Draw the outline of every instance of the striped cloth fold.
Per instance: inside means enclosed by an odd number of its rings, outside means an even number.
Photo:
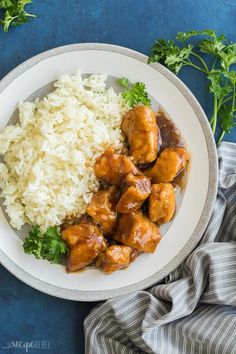
[[[210,354],[236,354],[236,212],[236,144],[223,142],[218,150],[219,162],[219,185],[217,198],[209,224],[198,246],[180,267],[159,283],[146,291],[139,291],[122,297],[111,299],[97,306],[86,319],[84,323],[86,354],[128,354],[145,353],[168,354]]]

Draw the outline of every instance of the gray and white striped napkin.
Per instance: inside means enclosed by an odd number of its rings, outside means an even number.
[[[232,354],[236,353],[236,212],[236,144],[223,142],[218,150],[219,162],[219,185],[217,199],[210,222],[198,246],[182,265],[161,282],[146,291],[139,291],[127,296],[111,299],[95,308],[87,318],[84,324],[85,330],[86,354],[127,354],[146,353],[169,354]]]

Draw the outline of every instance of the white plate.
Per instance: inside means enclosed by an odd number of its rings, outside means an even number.
[[[16,109],[18,101],[25,100],[37,91],[54,80],[61,74],[74,74],[78,69],[83,73],[105,73],[113,77],[127,77],[132,81],[143,81],[146,85],[149,93],[166,110],[181,132],[188,146],[191,156],[191,165],[189,171],[188,182],[181,206],[176,217],[153,255],[146,254],[141,256],[125,270],[116,272],[108,276],[104,275],[100,270],[92,269],[72,274],[67,274],[61,265],[52,265],[46,261],[38,261],[32,256],[24,254],[21,240],[9,225],[2,211],[0,213],[0,261],[7,269],[24,282],[42,291],[52,295],[68,299],[87,301],[100,300],[124,294],[149,287],[175,269],[186,257],[197,244],[207,224],[215,201],[217,186],[217,155],[213,137],[208,122],[202,109],[192,94],[179,79],[159,64],[147,65],[147,56],[129,49],[105,44],[77,44],[54,49],[39,55],[27,61],[8,74],[0,83],[0,129],[4,128]]]

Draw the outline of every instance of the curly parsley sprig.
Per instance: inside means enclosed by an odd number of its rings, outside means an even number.
[[[151,106],[151,100],[149,99],[145,84],[142,82],[137,82],[133,84],[126,78],[122,78],[117,80],[118,84],[125,89],[122,93],[122,96],[129,107],[134,107],[139,104],[143,104],[147,106]]]
[[[0,8],[3,12],[3,18],[0,19],[0,25],[2,25],[5,32],[8,32],[10,26],[18,26],[24,23],[28,22],[29,19],[36,16],[27,12],[26,13],[25,6],[28,4],[32,3],[32,0],[0,0]]]
[[[42,258],[47,260],[53,263],[59,263],[64,255],[66,255],[68,249],[66,244],[59,234],[57,227],[49,227],[45,232],[41,232],[40,228],[36,225],[37,226],[33,226],[28,236],[24,241],[23,246],[25,253],[32,254],[38,259]]]
[[[215,30],[208,29],[200,31],[179,32],[176,37],[176,41],[160,39],[156,41],[151,49],[151,54],[148,61],[149,63],[156,62],[160,62],[177,75],[184,66],[193,67],[206,75],[210,82],[209,87],[209,91],[213,96],[213,114],[210,122],[214,135],[216,132],[217,124],[219,119],[221,129],[221,133],[218,142],[221,142],[225,134],[230,132],[236,124],[236,107],[235,103],[236,87],[236,74],[232,67],[236,62],[236,43],[228,42],[223,34],[218,36]],[[196,36],[204,36],[197,45],[187,44],[188,40]]]

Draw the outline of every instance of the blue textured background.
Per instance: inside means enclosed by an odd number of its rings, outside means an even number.
[[[0,32],[0,79],[17,65],[34,55],[51,48],[71,43],[86,42],[100,42],[116,44],[129,47],[147,54],[155,39],[162,37],[168,39],[174,38],[175,32],[195,29],[212,28],[225,33],[230,40],[236,41],[235,23],[236,17],[236,0],[40,0],[35,1],[27,8],[37,14],[37,19],[15,29],[11,29],[9,33]],[[8,342],[19,340],[25,341],[50,340],[50,350],[28,350],[32,353],[72,354],[77,353],[84,353],[83,320],[95,303],[82,303],[63,300],[51,297],[32,289],[15,278],[2,267],[0,267],[0,353],[23,353],[25,350],[1,348]],[[206,88],[206,83],[192,70],[186,70],[181,77],[199,100],[208,116],[211,112],[212,103]],[[225,140],[236,141],[236,132],[225,138]]]

